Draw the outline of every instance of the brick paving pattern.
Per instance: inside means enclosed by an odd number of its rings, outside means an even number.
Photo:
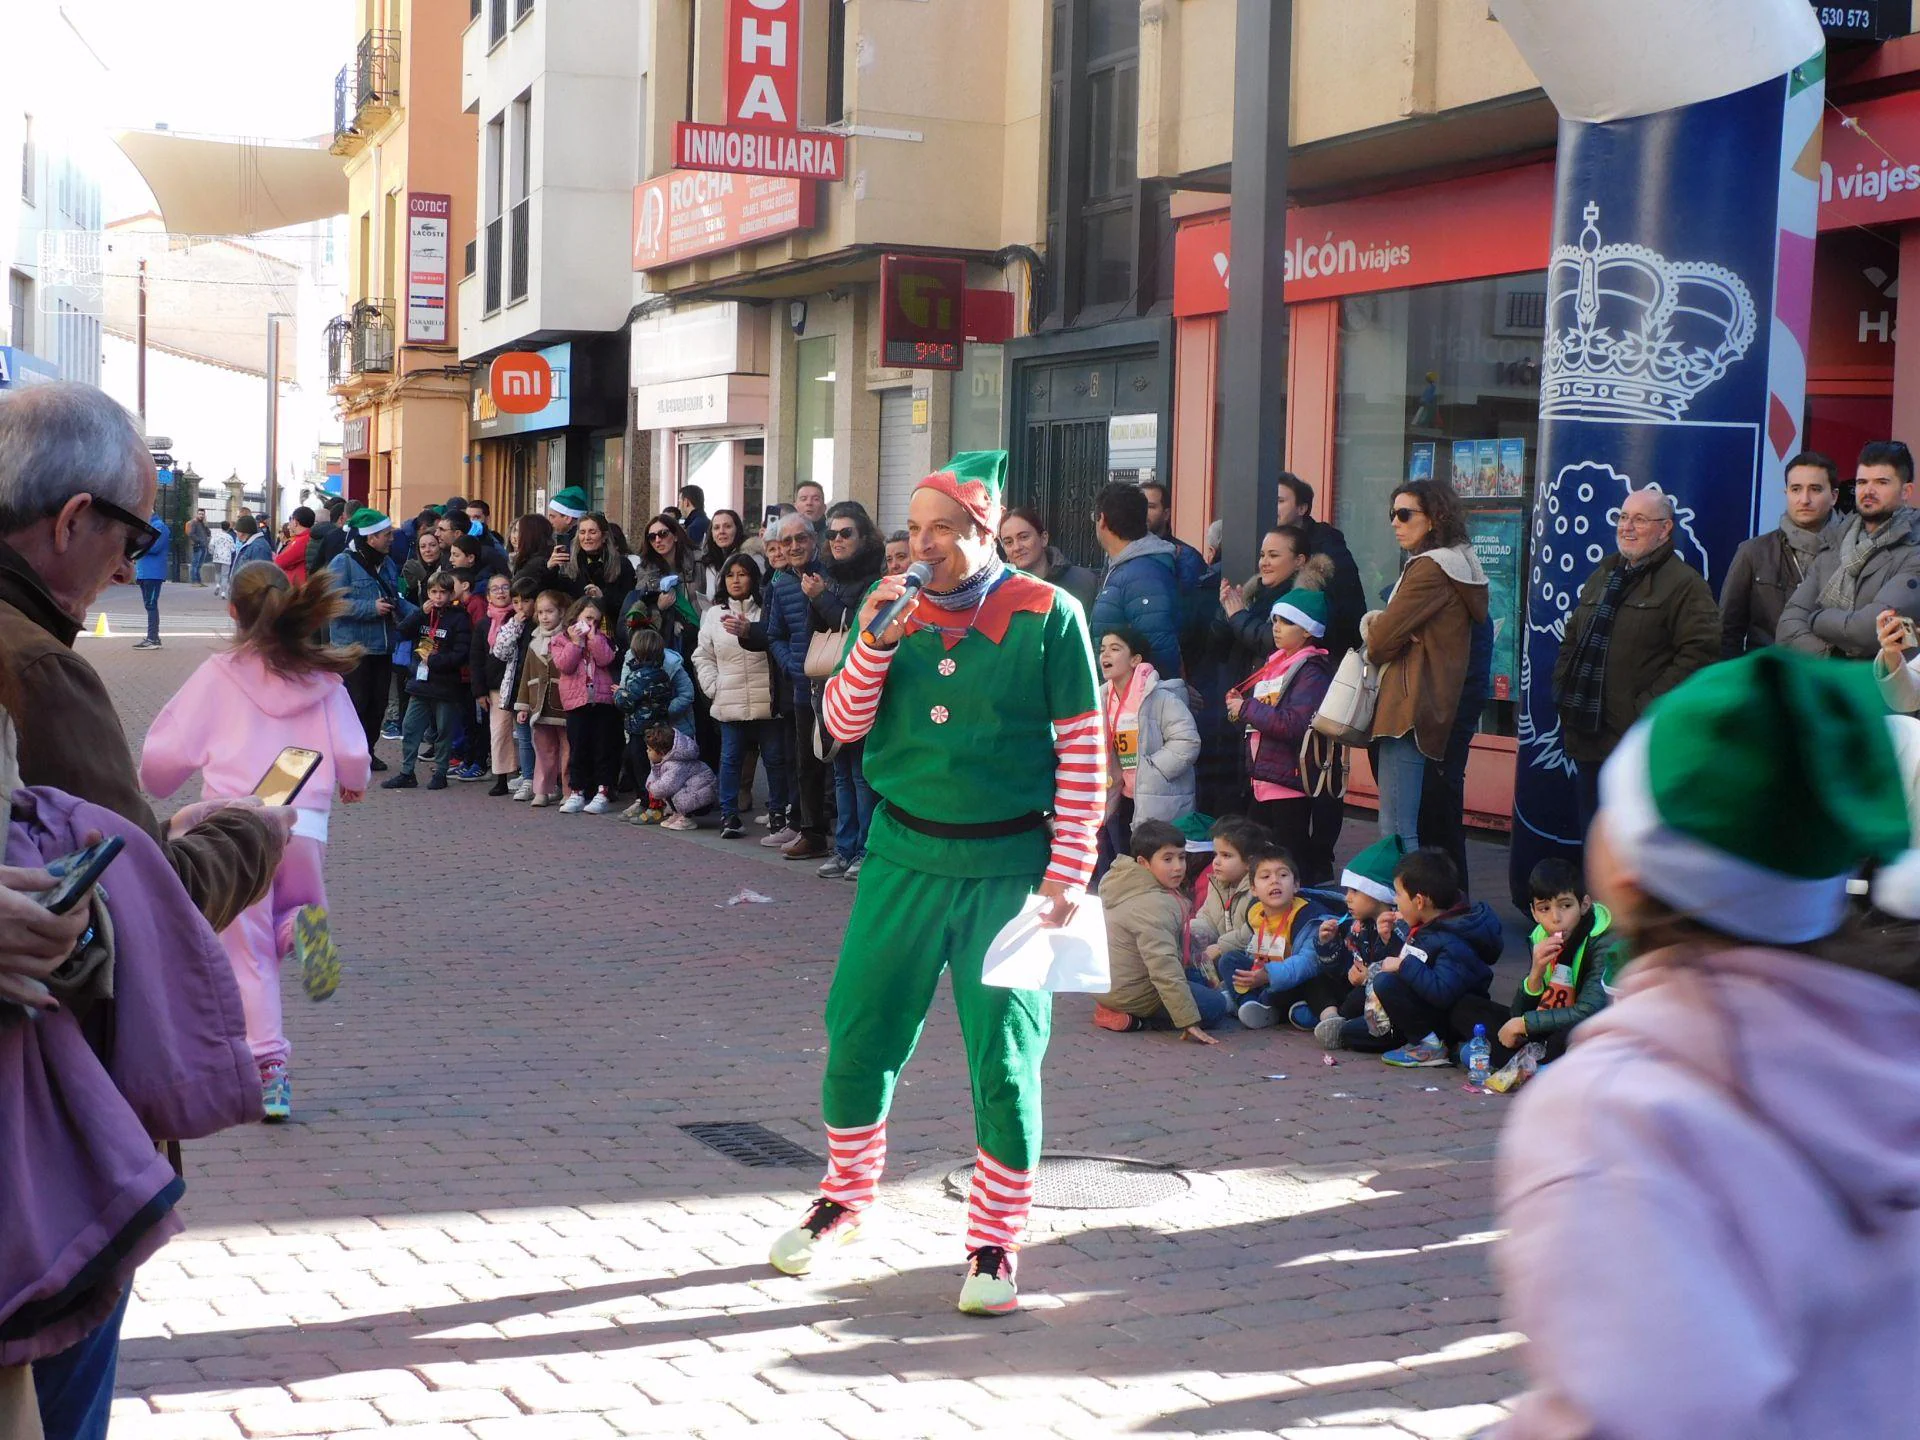
[[[1490,1270],[1492,1154],[1504,1100],[1464,1092],[1457,1070],[1395,1072],[1364,1056],[1327,1066],[1310,1036],[1229,1029],[1219,1049],[1092,1029],[1087,997],[1061,998],[1047,1074],[1048,1148],[1179,1165],[1194,1182],[1182,1199],[1151,1211],[1039,1210],[1021,1271],[1025,1309],[1002,1322],[957,1315],[964,1206],[941,1183],[973,1150],[958,1032],[944,993],[894,1106],[885,1216],[871,1241],[808,1280],[777,1276],[765,1248],[811,1195],[815,1171],[747,1169],[678,1130],[695,1121],[757,1121],[817,1153],[822,999],[853,891],[758,847],[536,811],[458,784],[445,794],[375,792],[359,809],[336,807],[329,879],[347,976],[335,1000],[314,1007],[289,988],[296,1122],[234,1131],[188,1148],[187,1232],[141,1270],[126,1330],[113,1432],[121,1440],[395,1435],[410,1440],[591,1440],[624,1435],[726,1437],[773,1425],[784,1440],[901,1440],[912,1435],[1445,1437],[1477,1434],[1519,1389],[1518,1336],[1504,1330]],[[113,689],[135,742],[156,709],[217,642],[211,592],[168,587],[161,652],[135,653],[140,603],[130,589],[105,598],[115,638],[79,642]],[[1474,867],[1490,897],[1505,853],[1487,846]],[[720,906],[745,886],[777,903]]]

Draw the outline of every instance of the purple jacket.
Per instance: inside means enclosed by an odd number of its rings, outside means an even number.
[[[1498,1182],[1501,1222],[1511,1230],[1497,1253],[1512,1327],[1531,1337],[1524,1360],[1536,1385],[1497,1433],[1505,1440],[1596,1435],[1648,1439],[1911,1435],[1920,1405],[1920,1368],[1913,1365],[1920,1315],[1920,994],[1894,982],[1794,953],[1752,948],[1711,952],[1667,950],[1636,960],[1624,973],[1619,1000],[1575,1030],[1569,1051],[1520,1094],[1501,1140]]]
[[[1253,698],[1251,683],[1245,686],[1246,695],[1241,720],[1261,737],[1261,744],[1250,762],[1250,778],[1304,793],[1305,789],[1300,771],[1300,750],[1315,715],[1328,690],[1332,676],[1331,662],[1324,653],[1310,654],[1296,664],[1277,706]]]
[[[651,770],[647,783],[650,796],[683,815],[711,806],[717,800],[717,781],[713,771],[701,761],[695,739],[685,733],[676,731],[673,748],[669,756]]]
[[[117,815],[55,790],[17,790],[5,850],[6,864],[32,868],[77,849],[88,830],[125,838],[126,846],[102,882],[115,939],[114,1000],[96,1010],[84,1029],[68,1010],[0,1025],[0,1262],[0,1368],[29,1362],[73,1345],[108,1314],[138,1266],[182,1227],[170,1208],[178,1193],[175,1175],[155,1142],[194,1139],[261,1117],[261,1094],[235,982],[220,942],[190,901],[162,850],[143,830]],[[104,1272],[76,1284],[85,1266],[109,1256]]]

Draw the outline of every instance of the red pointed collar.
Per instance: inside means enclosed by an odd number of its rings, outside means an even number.
[[[1054,591],[1050,585],[1022,572],[1009,569],[1005,579],[982,601],[977,616],[970,607],[957,611],[946,610],[930,595],[924,595],[909,623],[909,632],[930,628],[939,629],[946,649],[951,649],[966,637],[969,625],[997,646],[1003,642],[1012,618],[1021,613],[1048,614],[1054,604]]]

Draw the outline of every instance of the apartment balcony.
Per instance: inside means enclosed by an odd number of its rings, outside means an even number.
[[[357,153],[400,105],[400,32],[396,30],[370,30],[358,44],[354,60],[337,73],[335,89],[333,153],[347,158]]]
[[[333,389],[351,388],[361,376],[384,376],[393,373],[395,354],[395,305],[386,299],[367,299],[356,303],[347,315],[336,317],[327,327],[329,386]]]

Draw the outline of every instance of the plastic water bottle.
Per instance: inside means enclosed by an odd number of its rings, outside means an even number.
[[[1475,1024],[1473,1038],[1464,1046],[1464,1055],[1470,1080],[1473,1085],[1484,1089],[1491,1075],[1491,1060],[1490,1047],[1483,1024]]]

